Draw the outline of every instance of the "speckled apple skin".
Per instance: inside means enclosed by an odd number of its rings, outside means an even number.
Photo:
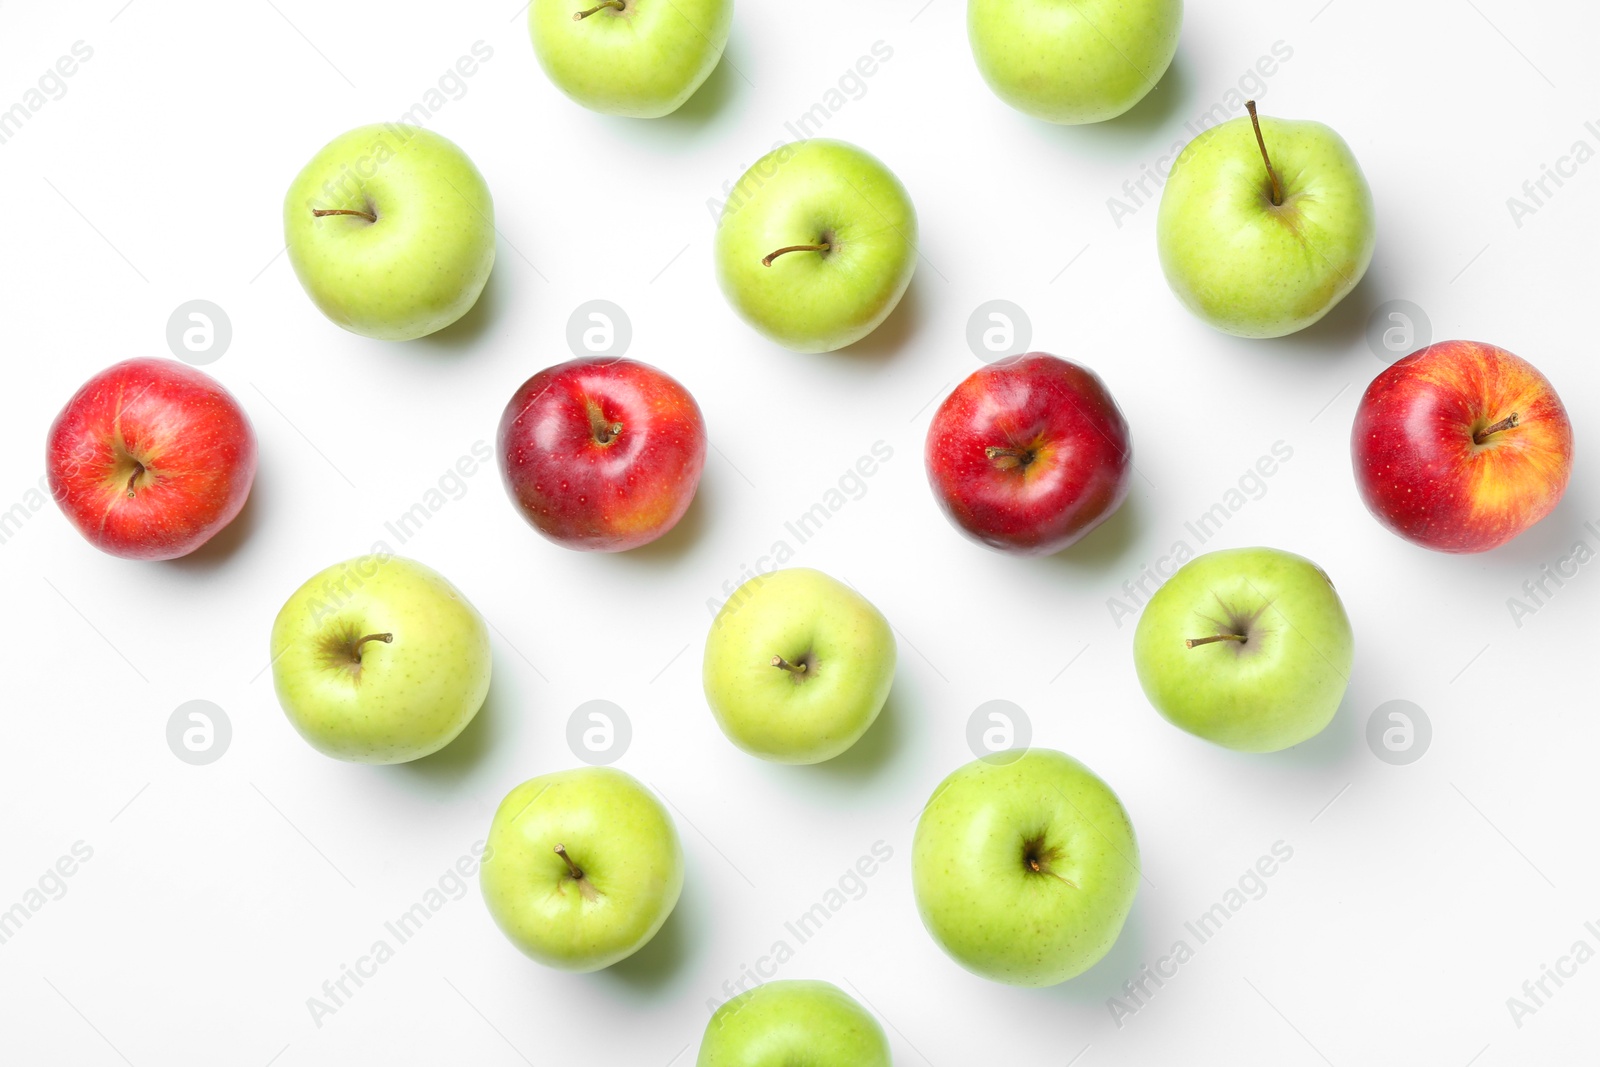
[[[481,708],[491,681],[491,648],[487,626],[477,611],[450,582],[426,566],[400,557],[369,555],[342,562],[315,575],[291,596],[275,619],[271,639],[272,670],[277,697],[291,723],[314,748],[336,759],[389,765],[419,759],[444,747],[464,729]],[[348,657],[329,650],[329,642],[391,632],[392,642],[371,641],[360,648],[360,668],[352,670]]]
[[[765,983],[738,995],[719,1007],[708,1023],[696,1062],[697,1067],[789,1067],[803,1063],[807,1067],[891,1067],[891,1051],[884,1031],[873,1015],[853,998],[831,983],[812,980],[780,980]]]
[[[1080,761],[1055,750],[1031,749],[1013,760],[979,759],[957,769],[937,787],[920,817],[913,842],[913,886],[919,912],[930,935],[957,963],[981,977],[1017,986],[1052,986],[1082,974],[1111,950],[1131,909],[1140,879],[1139,854],[1131,819],[1112,789]],[[1033,840],[1053,855],[1048,871],[1030,871],[1024,856]]]

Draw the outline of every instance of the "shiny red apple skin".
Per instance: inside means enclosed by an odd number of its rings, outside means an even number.
[[[115,364],[91,378],[71,398],[53,422],[47,438],[46,467],[52,495],[68,519],[91,544],[112,555],[128,559],[163,560],[185,556],[200,547],[236,517],[248,497],[257,468],[257,441],[247,415],[231,394],[209,375],[184,364],[166,359],[138,358]]]
[[[1127,422],[1101,379],[1085,366],[1037,351],[1007,359],[976,371],[955,388],[935,413],[925,443],[925,467],[937,501],[955,526],[975,541],[999,550],[1027,556],[1055,553],[1077,541],[1110,516],[1128,495],[1132,470],[1132,444]]]
[[[646,364],[626,358],[581,358],[542,370],[521,386],[505,408],[498,430],[498,451],[503,482],[526,519],[542,534],[559,545],[578,550],[616,552],[637,548],[664,535],[680,520],[694,497],[704,465],[708,443],[701,411],[690,393],[672,377]]]
[[[1355,478],[1361,497],[1375,517],[1393,532],[1423,547],[1450,553],[1482,552],[1503,545],[1552,512],[1569,483],[1574,438],[1567,412],[1550,382],[1528,362],[1492,344],[1446,340],[1397,361],[1369,385],[1357,409],[1351,441]],[[1515,413],[1517,426],[1489,435],[1479,444],[1474,436]]]

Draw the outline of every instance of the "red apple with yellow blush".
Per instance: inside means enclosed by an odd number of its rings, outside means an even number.
[[[1468,341],[1448,341],[1429,346],[1393,364],[1369,385],[1357,410],[1351,442],[1356,484],[1364,502],[1381,523],[1402,537],[1426,548],[1453,553],[1479,553],[1505,544],[1549,514],[1559,502],[1569,482],[1574,440],[1567,412],[1548,379],[1528,362],[1494,345]]]

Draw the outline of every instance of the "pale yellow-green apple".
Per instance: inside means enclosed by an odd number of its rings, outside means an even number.
[[[1353,660],[1353,637],[1350,621],[1328,575],[1305,557],[1270,548],[1243,548],[1210,552],[1187,562],[1161,586],[1143,609],[1134,637],[1134,659],[1139,680],[1151,704],[1171,723],[1197,736],[1232,749],[1257,753],[1280,751],[1317,735],[1330,723],[1345,693]]]
[[[654,937],[676,906],[684,881],[684,860],[679,837],[670,815],[656,796],[630,775],[610,767],[586,767],[543,775],[526,781],[507,794],[493,817],[479,881],[490,915],[510,941],[531,958],[551,968],[577,972],[600,970],[633,955]]]
[[[1053,123],[1076,124],[1099,122],[1125,113],[1154,88],[1168,68],[1176,52],[1183,13],[1182,0],[968,0],[968,37],[979,71],[996,95],[1018,111]]]
[[[904,186],[883,163],[859,147],[835,140],[814,139],[781,146],[760,159],[742,176],[727,200],[716,235],[715,260],[718,282],[731,305],[747,323],[774,342],[799,352],[835,351],[868,335],[888,317],[906,291],[916,267],[918,230],[915,210]]]
[[[1369,185],[1351,149],[1335,131],[1317,122],[1258,118],[1252,100],[1249,114],[1204,131],[1181,152],[1163,191],[1157,223],[1159,257],[1171,289],[1192,313],[1218,330],[1243,337],[1268,338],[1291,334],[1316,323],[1356,287],[1370,264],[1376,241],[1375,209]]]
[[[436,332],[461,318],[477,301],[495,261],[494,208],[487,184],[469,157],[451,141],[430,131],[395,122],[353,129],[325,145],[298,174],[284,200],[284,227],[289,260],[307,295],[328,318],[351,332],[378,339],[409,340]]]
[[[719,610],[707,639],[703,664],[703,684],[708,703],[721,729],[737,747],[765,759],[789,764],[812,764],[832,758],[849,749],[870,728],[887,699],[895,673],[897,650],[891,626],[875,606],[850,587],[821,572],[806,568],[793,568],[751,578]]]
[[[1114,791],[1081,762],[1059,751],[1033,748],[1014,758],[976,760],[957,769],[939,785],[921,814],[913,841],[913,886],[919,912],[930,935],[959,965],[984,978],[1019,986],[1050,986],[1078,976],[1104,957],[1116,941],[1133,904],[1140,876],[1138,848],[1130,818]]]
[[[733,18],[733,0],[534,0],[529,6],[529,25],[535,57],[553,84],[575,102],[598,113],[651,119],[673,113],[692,96],[718,64],[727,42]]]
[[[702,1067],[891,1067],[891,1051],[884,1031],[875,1018],[853,998],[828,982],[809,980],[771,981],[740,994],[719,1007],[706,1027],[696,1064]]]
[[[431,754],[451,742],[480,711],[491,681],[491,648],[487,627],[481,615],[449,581],[428,567],[405,558],[379,554],[358,557],[325,569],[303,584],[278,612],[271,634],[271,662],[276,695],[291,723],[314,748],[337,759],[378,764],[407,762]]]

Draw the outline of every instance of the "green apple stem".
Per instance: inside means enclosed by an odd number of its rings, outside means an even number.
[[[1251,100],[1246,102],[1246,107],[1250,115],[1256,138],[1272,186],[1272,202],[1274,206],[1281,206],[1283,202],[1283,196],[1279,180],[1270,158],[1261,129],[1255,101]]]
[[[780,655],[775,655],[771,661],[771,665],[797,675],[807,672],[807,664],[803,662],[796,664],[792,664]]]
[[[377,220],[375,215],[369,212],[351,209],[313,209],[313,217],[340,216],[354,216],[363,218],[370,223],[375,223]]]
[[[602,0],[602,2],[587,10],[573,13],[573,21],[581,21],[605,8],[613,8],[619,11],[625,10],[625,0]]]
[[[1185,643],[1186,647],[1191,649],[1198,646],[1224,641],[1232,641],[1243,643],[1247,642],[1247,636],[1229,633],[1224,633],[1196,639],[1187,639]]]
[[[134,464],[135,468],[128,480],[126,494],[127,498],[132,499],[135,497],[135,490],[138,480],[147,471],[143,464],[135,459]]]
[[[1488,438],[1497,433],[1517,427],[1520,423],[1520,415],[1516,412],[1512,412],[1508,416],[1476,433],[1473,438],[1474,443],[1478,445],[1484,445]],[[130,487],[130,496],[132,495]]]
[[[762,260],[763,266],[770,267],[777,258],[788,253],[805,251],[826,252],[831,250],[831,244],[826,242],[811,244],[805,244],[786,246],[771,253]]]
[[[369,642],[378,641],[387,644],[393,641],[393,633],[379,633],[368,635],[359,639],[352,648],[352,656],[356,663],[360,663],[362,647]]]
[[[558,843],[554,848],[555,853],[560,856],[567,866],[571,878],[576,881],[583,881],[585,877],[584,872],[569,855],[563,844]]]
[[[1009,470],[1021,467],[1025,467],[1034,460],[1035,456],[1033,450],[994,446],[990,446],[985,449],[985,456],[1000,470]]]

